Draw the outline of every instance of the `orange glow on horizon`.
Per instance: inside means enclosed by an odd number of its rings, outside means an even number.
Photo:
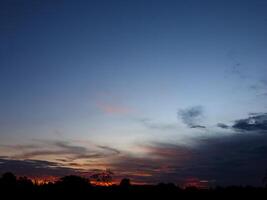
[[[112,182],[114,181],[110,182],[104,182],[94,181],[90,181],[91,184],[95,186],[99,186],[108,187],[113,185],[117,185],[117,182]]]
[[[210,186],[210,182],[207,180],[201,180],[197,178],[193,177],[191,178],[187,178],[182,186],[183,188],[194,187],[198,188],[199,189],[208,189]]]
[[[51,176],[45,176],[43,177],[31,177],[29,178],[34,184],[39,185],[44,185],[50,183],[54,183],[59,180],[59,177]]]

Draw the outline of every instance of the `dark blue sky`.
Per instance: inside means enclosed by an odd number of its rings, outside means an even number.
[[[86,157],[74,161],[84,165],[81,169],[86,170],[100,166],[118,169],[133,157],[144,157],[152,153],[157,158],[158,148],[171,148],[167,144],[196,148],[200,151],[206,151],[214,145],[217,137],[221,140],[231,137],[234,142],[240,132],[260,134],[266,133],[267,91],[267,0],[199,1],[163,1],[135,0],[61,1],[5,0],[0,2],[0,142],[0,155],[13,159],[34,159],[55,162],[58,157],[66,157],[78,152],[69,147],[75,145],[86,146]],[[107,151],[108,148],[118,149],[120,155],[104,152],[104,157],[91,159],[87,151]],[[169,180],[172,175],[168,172],[157,179],[152,171],[147,181]],[[208,175],[194,174],[201,179],[221,179],[215,172]],[[22,145],[26,155],[21,156],[13,145]],[[204,136],[211,142],[198,149]],[[67,144],[68,151],[61,152],[66,146],[58,145],[57,140]],[[201,157],[191,162],[212,162]],[[255,180],[248,179],[239,182],[255,184]],[[170,150],[179,158],[178,147]],[[39,149],[24,148],[38,143]],[[251,136],[244,135],[241,141],[247,144],[246,138]],[[85,163],[90,161],[96,165],[88,167]],[[265,135],[261,145],[266,146]],[[53,153],[47,151],[48,147],[54,149]],[[69,163],[59,163],[70,167]],[[167,160],[172,164],[177,162]],[[222,183],[232,183],[228,180]],[[267,164],[264,159],[261,163]]]

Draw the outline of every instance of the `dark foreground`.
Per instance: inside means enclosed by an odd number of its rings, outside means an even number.
[[[144,185],[131,185],[130,180],[126,179],[123,180],[120,185],[115,185],[107,187],[91,185],[88,179],[76,176],[69,176],[61,178],[60,180],[54,183],[50,183],[39,185],[35,184],[30,180],[25,177],[17,179],[13,174],[6,174],[0,180],[0,199],[52,199],[56,198],[61,199],[109,199],[107,198],[132,199],[143,198],[154,199],[158,198],[163,199],[180,199],[191,198],[198,199],[202,198],[215,199],[227,199],[231,198],[246,199],[267,199],[267,188],[245,187],[239,187],[235,186],[227,187],[218,187],[206,189],[200,189],[193,187],[182,189],[172,184]]]

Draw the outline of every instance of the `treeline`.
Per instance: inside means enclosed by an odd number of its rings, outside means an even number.
[[[177,197],[198,197],[202,196],[215,198],[226,198],[236,196],[237,198],[244,197],[249,197],[253,198],[258,197],[267,197],[267,188],[263,187],[254,187],[250,186],[244,187],[238,186],[206,188],[208,189],[201,189],[194,187],[181,188],[172,183],[168,184],[160,183],[157,185],[132,185],[129,179],[122,179],[119,185],[113,185],[108,187],[91,185],[89,179],[82,177],[73,175],[60,178],[58,181],[44,184],[34,184],[31,179],[24,177],[17,178],[13,173],[4,173],[0,179],[0,198],[1,200],[1,195],[6,198],[17,197],[24,197],[28,198],[32,197],[38,199],[59,197],[57,198],[79,197],[86,199],[90,199],[90,197],[103,197],[107,198],[122,197],[127,199],[132,198],[137,198],[147,196],[155,198],[160,197],[164,198],[168,196]]]

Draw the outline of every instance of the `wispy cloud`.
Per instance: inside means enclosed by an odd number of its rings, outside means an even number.
[[[69,155],[70,152],[62,150],[55,151],[51,150],[34,150],[36,151],[31,151],[24,153],[20,153],[15,156],[14,157],[14,158],[21,159],[29,159],[40,156],[44,156],[57,155],[55,156]]]
[[[88,151],[86,147],[83,146],[73,145],[68,142],[64,141],[57,141],[53,143],[55,144],[54,145],[61,148],[66,150],[66,151],[79,154],[84,153],[86,153]]]
[[[257,93],[257,95],[261,96],[265,96],[267,93],[267,81],[266,79],[263,79],[259,80],[255,83],[249,86],[249,88]]]
[[[234,51],[229,51],[227,54],[227,59],[228,59],[230,64],[228,68],[225,71],[225,77],[231,76],[235,76],[241,79],[247,79],[248,77],[248,76],[243,69],[241,60],[240,59],[240,55],[238,55],[238,53]]]
[[[168,130],[175,129],[177,128],[176,124],[172,123],[166,123],[160,122],[156,122],[149,118],[134,118],[134,122],[135,121],[139,123],[143,126],[149,129],[160,130]]]
[[[184,109],[180,109],[177,114],[179,118],[181,118],[184,124],[191,128],[205,128],[204,126],[200,125],[199,124],[203,117],[203,110],[204,110],[202,106],[194,106]]]
[[[13,149],[22,151],[32,149],[37,149],[40,147],[36,144],[22,144],[10,145],[0,144],[0,147],[3,147]]]
[[[95,159],[107,157],[119,154],[120,152],[119,150],[107,146],[91,145],[91,147],[84,146],[75,144],[73,144],[69,141],[50,141],[36,140],[38,144],[18,145],[5,145],[4,147],[13,151],[15,155],[11,157],[18,159],[27,159],[44,158],[51,157],[58,161],[58,157],[64,162],[72,162],[79,159]]]
[[[108,146],[99,145],[96,147],[98,147],[109,152],[112,152],[116,154],[120,154],[120,151],[119,150]]]
[[[228,129],[229,127],[229,126],[223,123],[219,123],[218,122],[217,127],[224,129]]]

